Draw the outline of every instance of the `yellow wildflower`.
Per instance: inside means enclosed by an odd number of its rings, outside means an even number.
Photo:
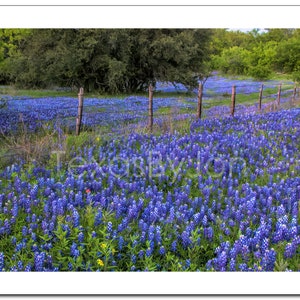
[[[100,246],[103,250],[105,250],[107,246],[107,244],[103,243],[101,243]]]
[[[97,262],[100,267],[103,267],[104,266],[104,262],[100,259],[97,259]]]

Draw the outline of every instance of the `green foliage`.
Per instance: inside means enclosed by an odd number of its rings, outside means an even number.
[[[157,80],[164,81],[179,82],[192,87],[197,86],[197,78],[202,78],[207,72],[203,62],[208,60],[208,42],[211,35],[210,30],[200,29],[189,30],[173,29],[34,29],[24,40],[23,44],[19,47],[18,55],[13,55],[7,62],[6,74],[16,85],[24,87],[47,87],[53,85],[77,87],[83,86],[87,92],[93,90],[98,90],[111,93],[141,91],[146,89],[151,82],[155,84]]]
[[[287,72],[296,83],[300,81],[299,69],[300,57],[300,29],[268,29],[262,34],[257,28],[247,33],[239,31],[231,31],[224,29],[30,29],[1,29],[0,34],[0,83],[11,84],[24,88],[45,88],[59,86],[75,88],[84,87],[86,92],[97,91],[103,93],[129,93],[145,91],[150,83],[154,84],[158,81],[180,82],[190,89],[196,87],[199,79],[203,82],[210,74],[212,70],[218,70],[226,74],[249,76],[259,80],[270,79],[275,72]]]
[[[299,73],[300,57],[300,38],[298,37],[294,37],[290,39],[283,42],[279,44],[277,52],[276,67],[279,71],[285,72],[292,73],[294,78],[298,82],[299,78],[297,74]]]
[[[295,29],[268,29],[266,33],[259,33],[256,29],[248,33],[236,32],[221,30],[215,30],[214,36],[212,40],[212,62],[213,68],[226,74],[251,76],[255,79],[261,80],[270,79],[274,72],[285,72],[291,74],[294,81],[299,83],[300,77],[299,73],[300,53],[300,31]]]
[[[248,68],[246,61],[251,53],[249,51],[237,46],[233,46],[232,48],[226,49],[223,50],[221,56],[214,59],[215,63],[215,67],[224,73],[234,75],[243,74],[247,73],[247,66]]]
[[[19,49],[21,46],[25,38],[29,35],[30,31],[31,30],[25,29],[0,29],[0,83],[7,83],[9,79],[7,75],[7,62],[8,64],[10,58],[19,54]]]

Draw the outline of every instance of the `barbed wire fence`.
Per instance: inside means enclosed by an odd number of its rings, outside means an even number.
[[[68,98],[65,104],[62,99],[60,105],[50,110],[48,104],[37,102],[32,106],[33,99],[4,100],[5,106],[0,114],[1,118],[5,117],[5,109],[9,107],[11,101],[21,101],[23,105],[17,105],[14,110],[14,114],[10,121],[14,121],[5,129],[0,127],[0,137],[5,141],[7,135],[13,135],[14,130],[22,127],[21,135],[40,133],[52,129],[50,136],[60,136],[65,133],[80,135],[80,132],[91,131],[102,136],[112,137],[137,131],[147,133],[157,130],[171,130],[175,123],[188,120],[195,121],[208,118],[231,117],[246,114],[266,113],[294,107],[299,100],[299,87],[284,84],[274,85],[268,85],[260,84],[226,86],[214,91],[205,90],[204,86],[200,83],[197,91],[194,92],[195,96],[186,101],[179,98],[163,104],[160,97],[161,93],[155,90],[152,85],[149,85],[148,96],[138,101],[138,105],[132,105],[132,99],[125,99],[117,104],[109,106],[100,100],[96,103],[84,103],[84,92],[81,87],[78,96],[78,105],[74,99],[74,106]],[[10,147],[11,153],[0,153],[0,158],[18,155],[18,152],[24,151],[24,147],[18,145],[17,140],[14,147]],[[245,101],[245,97],[250,100]],[[219,101],[215,105],[214,101]],[[26,142],[30,143],[30,138]],[[30,148],[25,151],[30,152]]]

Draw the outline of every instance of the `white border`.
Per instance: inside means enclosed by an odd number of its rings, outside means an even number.
[[[189,6],[181,7],[159,7],[155,6],[147,7],[131,7],[127,6],[119,7],[108,6],[89,7],[67,6],[59,7],[55,6],[47,7],[32,7],[28,6],[22,7],[2,6],[1,9],[0,27],[13,28],[35,28],[39,27],[48,28],[60,27],[67,28],[173,28],[273,28],[291,28],[300,27],[300,6],[296,7],[258,7],[254,6],[248,7],[223,7],[203,6],[193,7]]]
[[[230,294],[300,294],[299,273],[153,273],[70,273],[13,273],[0,273],[0,294],[124,294]],[[1,6],[0,28],[75,28],[215,28],[279,28],[300,27],[299,7],[178,7],[21,7]],[[75,0],[53,0],[50,4],[79,4],[83,4]],[[249,3],[270,4],[282,4],[277,0],[267,1],[254,0]],[[23,1],[9,0],[2,0],[1,5],[23,4]],[[33,1],[26,4],[46,4],[46,1]],[[86,0],[84,4],[96,3],[96,0]],[[224,1],[205,1],[211,5]],[[170,3],[171,0],[159,0],[161,4]],[[287,0],[285,4],[297,4],[296,1]],[[193,0],[185,0],[186,5],[196,2]],[[109,4],[116,4],[122,1],[111,0]],[[181,4],[180,1],[172,0],[173,4]],[[158,0],[154,0],[150,4],[156,4]],[[136,3],[141,4],[141,2],[131,1]],[[238,1],[232,1],[239,5]]]
[[[184,0],[186,1],[178,0],[126,0],[126,2],[123,0],[65,0],[31,0],[24,2],[24,0],[1,0],[0,6],[3,5],[68,5],[72,6],[77,5],[111,5],[115,6],[122,5],[145,5],[167,5],[171,6],[178,5],[211,5],[215,6],[224,5],[237,5],[241,6],[254,5],[267,5],[271,6],[278,5],[299,5],[299,0],[288,0],[284,1],[280,0],[245,0],[241,1],[237,0],[227,0],[224,4],[224,0],[201,0],[201,2],[198,0]]]
[[[151,295],[156,294],[165,295],[170,294],[185,295],[198,294],[231,295],[254,294],[266,295],[285,294],[300,294],[299,273],[282,273],[276,272],[262,273],[218,272],[214,273],[210,272],[200,272],[196,273],[192,272],[181,273],[175,272],[142,272],[144,273],[130,272],[80,273],[67,272],[51,273],[40,273],[36,272],[26,273],[12,273],[9,272],[0,274],[0,281],[1,283],[0,294],[66,294],[88,295],[95,294],[113,294],[117,295],[126,294],[136,295],[147,294]]]

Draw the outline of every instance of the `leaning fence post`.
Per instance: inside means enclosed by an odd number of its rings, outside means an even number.
[[[281,88],[282,84],[280,83],[278,87],[277,99],[277,103],[278,107],[280,106],[280,102],[281,92]]]
[[[236,87],[234,84],[232,87],[231,105],[231,116],[234,116],[235,109],[236,93]]]
[[[262,99],[263,89],[264,85],[262,83],[259,93],[259,111],[261,111],[262,105]]]
[[[153,88],[151,84],[149,86],[149,98],[148,115],[148,126],[151,132],[152,132],[153,126]]]
[[[292,105],[294,105],[296,97],[297,90],[297,86],[295,84],[293,91],[292,101]]]
[[[198,99],[197,114],[197,118],[200,119],[201,119],[202,113],[202,105],[203,89],[203,84],[201,83],[199,84],[198,95]]]
[[[83,103],[83,98],[84,92],[83,88],[80,88],[78,95],[78,115],[76,119],[76,135],[78,136],[80,133],[81,123],[82,119]]]

